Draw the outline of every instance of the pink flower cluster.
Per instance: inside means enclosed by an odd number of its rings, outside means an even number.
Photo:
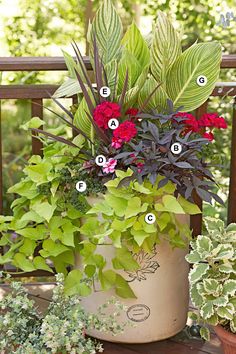
[[[117,165],[117,160],[110,158],[105,164],[103,167],[103,172],[107,174],[112,173],[114,173],[116,165]]]

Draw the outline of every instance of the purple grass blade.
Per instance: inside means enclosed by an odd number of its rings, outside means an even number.
[[[128,83],[128,69],[126,72],[126,75],[123,88],[122,91],[119,101],[119,104],[121,108],[122,109],[124,101],[125,95],[127,91]]]
[[[42,107],[50,112],[54,114],[61,119],[68,125],[73,129],[79,134],[80,134],[85,137],[84,138],[88,140],[94,145],[94,144],[91,140],[82,130],[78,128],[73,124],[62,116],[58,114],[58,113],[47,107],[41,104],[35,102],[34,104]]]
[[[59,142],[61,142],[67,145],[78,148],[79,147],[75,145],[75,144],[68,140],[60,136],[57,136],[55,135],[40,129],[34,128],[30,128],[30,130],[35,132],[38,133],[42,134]]]
[[[96,41],[96,38],[94,34],[93,47],[94,45],[94,68],[96,80],[97,86],[98,98],[100,102],[106,101],[105,100],[105,98],[100,95],[100,90],[104,85],[103,86],[102,69],[101,62],[100,62],[98,49]]]
[[[91,82],[87,73],[87,71],[83,61],[83,58],[78,46],[77,46],[76,42],[73,41],[72,46],[75,52],[77,60],[78,60],[78,64],[79,64],[83,74],[85,80],[92,93],[93,96],[96,103],[98,103],[98,100],[94,90]],[[81,80],[83,81],[83,79],[81,76]],[[76,72],[78,72],[77,69]],[[79,72],[78,74],[80,75]]]
[[[104,141],[102,142],[110,143],[110,141],[106,134],[105,134],[101,128],[97,125],[89,114],[89,113],[85,111],[85,112],[87,115],[97,134],[101,139],[102,140]]]
[[[147,105],[154,94],[161,85],[163,83],[159,83],[161,84],[158,84],[155,88],[147,98],[144,102],[140,109],[139,110],[138,114],[142,112]]]

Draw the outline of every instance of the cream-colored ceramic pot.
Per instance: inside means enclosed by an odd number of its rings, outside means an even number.
[[[122,271],[120,273],[128,282],[138,299],[118,299],[127,306],[127,310],[121,318],[121,322],[129,319],[136,327],[126,327],[125,333],[115,336],[108,334],[102,334],[96,331],[90,332],[88,334],[100,339],[113,342],[136,343],[146,343],[166,339],[176,334],[183,329],[186,323],[189,302],[188,279],[189,266],[185,259],[188,249],[177,249],[173,250],[166,241],[163,241],[154,249],[152,255],[142,251],[134,256],[140,265],[140,269],[136,272],[129,272]],[[109,291],[105,292],[100,290],[98,283],[93,293],[89,296],[82,299],[82,304],[88,312],[96,312],[97,308],[108,300],[112,296],[116,296],[114,291]],[[114,250],[113,246],[98,246],[98,253],[104,256],[107,261],[107,268],[111,264],[111,260],[114,256]],[[182,223],[189,223],[189,216],[182,215],[180,216]]]

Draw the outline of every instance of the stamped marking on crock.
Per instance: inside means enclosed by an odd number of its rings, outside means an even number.
[[[150,315],[150,309],[147,305],[141,304],[136,304],[138,305],[134,305],[128,308],[127,313],[128,318],[133,321],[136,322],[142,322],[146,320]]]

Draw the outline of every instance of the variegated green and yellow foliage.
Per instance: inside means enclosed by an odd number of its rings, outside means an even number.
[[[207,235],[200,235],[191,243],[192,251],[186,257],[187,261],[193,265],[189,275],[191,300],[198,309],[198,313],[190,313],[190,317],[197,322],[201,322],[215,326],[219,324],[225,326],[230,327],[231,332],[236,333],[236,224],[230,224],[225,229],[223,221],[209,217],[205,219],[205,223],[208,233]],[[209,331],[205,326],[201,330],[201,334],[205,339],[209,339]]]
[[[91,62],[94,68],[94,49],[93,42],[96,38],[99,54],[106,72],[107,80],[114,98],[118,102],[128,73],[128,79],[127,88],[124,100],[125,107],[135,106],[140,108],[156,87],[162,84],[151,97],[145,108],[145,113],[155,109],[160,112],[166,109],[167,97],[173,101],[175,110],[180,107],[182,111],[192,111],[204,103],[212,92],[219,74],[221,58],[221,46],[218,42],[204,43],[196,43],[182,53],[181,38],[164,12],[158,11],[157,21],[153,26],[151,44],[147,43],[134,22],[130,25],[122,38],[123,31],[121,21],[111,0],[104,0],[100,8],[89,27],[88,38],[90,45],[90,56]],[[88,108],[81,92],[80,86],[76,80],[75,72],[78,68],[69,55],[64,53],[65,59],[69,72],[69,78],[56,93],[57,97],[68,96],[78,91],[80,104],[75,119],[75,124],[87,134],[91,133],[91,122],[86,114]],[[198,77],[204,75],[207,79],[205,86],[198,86],[197,81]]]

